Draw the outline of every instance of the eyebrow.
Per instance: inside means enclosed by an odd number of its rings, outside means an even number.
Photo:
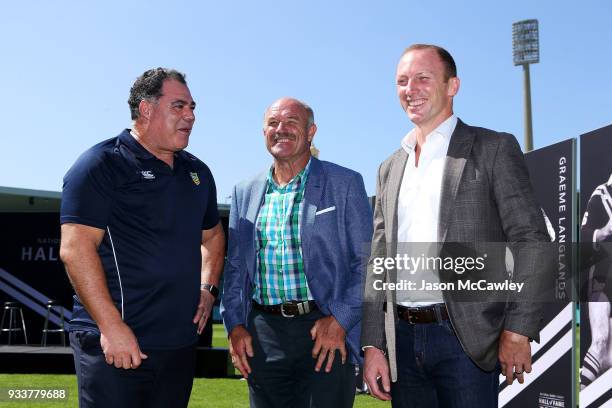
[[[171,102],[171,105],[183,104],[184,105],[190,105],[190,107],[195,108],[196,106],[195,100],[190,103],[189,103],[185,100],[179,99]]]
[[[413,75],[413,76],[426,74],[431,75],[434,73],[432,71],[422,70],[424,71],[419,71],[414,74]],[[405,77],[409,77],[409,75],[403,74],[397,76],[398,78]]]

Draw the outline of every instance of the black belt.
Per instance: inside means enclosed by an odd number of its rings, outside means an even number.
[[[436,304],[431,306],[419,307],[407,307],[399,305],[396,306],[397,314],[399,318],[413,324],[421,324],[438,322],[441,320],[449,320],[448,312],[444,304]],[[386,310],[386,303],[383,308]],[[439,312],[437,313],[436,308]]]
[[[285,317],[289,318],[297,316],[306,314],[318,309],[315,301],[306,301],[300,302],[294,301],[286,302],[281,304],[273,305],[262,305],[254,301],[252,303],[254,308],[263,312],[268,313],[275,314],[279,314]]]

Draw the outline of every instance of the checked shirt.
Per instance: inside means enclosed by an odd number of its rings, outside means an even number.
[[[304,265],[302,253],[300,226],[303,212],[303,197],[310,166],[310,160],[305,168],[301,171],[285,186],[281,187],[276,184],[272,176],[273,166],[269,171],[267,179],[267,186],[264,201],[258,215],[256,223],[256,233],[258,264],[258,278],[254,286],[253,299],[258,303],[264,305],[275,305],[293,300],[298,301],[313,300],[309,289],[304,271]]]

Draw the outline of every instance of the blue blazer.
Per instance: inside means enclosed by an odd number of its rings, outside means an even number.
[[[372,214],[361,174],[329,162],[321,161],[313,157],[304,195],[304,210],[301,221],[302,251],[306,276],[310,290],[321,312],[325,315],[333,315],[347,333],[346,340],[353,362],[361,362],[359,345],[362,298],[362,286],[370,248],[368,247],[372,234]],[[227,258],[224,273],[224,282],[221,312],[228,334],[237,324],[247,325],[247,318],[250,313],[254,283],[258,274],[256,244],[256,219],[264,198],[268,170],[234,187],[229,222],[229,240]]]

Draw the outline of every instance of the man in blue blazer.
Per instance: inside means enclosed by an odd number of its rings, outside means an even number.
[[[270,168],[252,179],[237,185],[234,189],[230,214],[228,255],[224,275],[224,289],[221,313],[228,332],[232,362],[248,381],[251,407],[352,407],[355,390],[354,364],[360,362],[359,345],[362,293],[361,289],[372,231],[371,210],[361,175],[351,170],[312,157],[310,147],[317,129],[312,109],[304,103],[292,98],[282,98],[271,105],[265,113],[263,131],[267,148],[275,160]]]

